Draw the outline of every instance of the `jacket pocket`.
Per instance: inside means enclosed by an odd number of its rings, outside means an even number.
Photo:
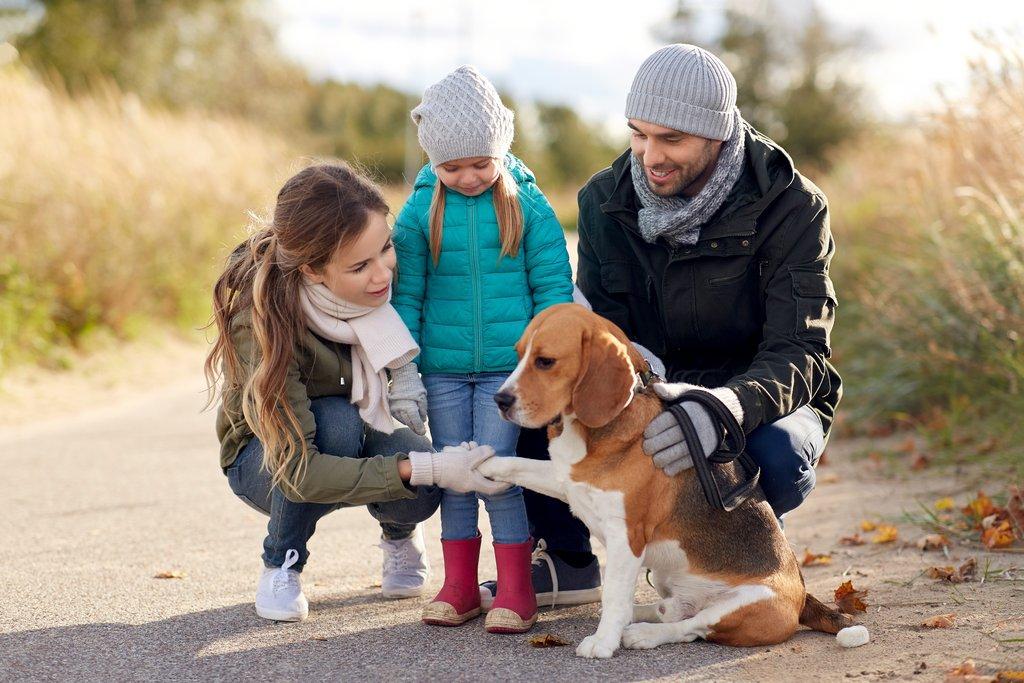
[[[792,267],[791,274],[796,316],[794,333],[797,338],[813,342],[824,347],[826,357],[831,357],[830,336],[838,303],[834,286],[828,275],[812,267]]]

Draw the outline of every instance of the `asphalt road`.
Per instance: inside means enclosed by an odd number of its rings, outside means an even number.
[[[747,652],[698,643],[646,652],[622,652],[611,661],[595,662],[575,658],[572,647],[533,649],[525,636],[486,635],[480,620],[458,629],[427,628],[418,621],[421,600],[386,601],[379,597],[380,566],[379,527],[363,508],[340,511],[324,518],[313,540],[304,580],[312,615],[302,624],[273,624],[256,617],[252,604],[266,520],[233,497],[218,466],[212,412],[203,412],[202,379],[197,367],[193,376],[110,406],[94,405],[75,416],[0,430],[0,494],[5,502],[0,527],[5,552],[0,557],[0,679],[212,679],[313,677],[330,680],[513,677],[530,681],[564,675],[617,679],[649,679],[697,672],[702,679],[716,664],[744,657]],[[545,612],[533,633],[551,632],[575,644],[595,629],[598,613],[597,605]],[[434,566],[441,567],[438,515],[427,522],[426,535]],[[159,580],[153,576],[163,571],[184,571],[184,579]],[[482,573],[489,576],[494,564],[486,551]]]

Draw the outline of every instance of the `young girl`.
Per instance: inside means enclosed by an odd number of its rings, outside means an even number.
[[[385,201],[376,186],[344,165],[320,165],[308,167],[287,181],[278,196],[272,224],[236,247],[214,289],[213,307],[217,336],[204,368],[212,389],[222,377],[216,428],[221,445],[220,462],[232,490],[242,501],[270,517],[256,596],[256,611],[261,617],[282,621],[304,620],[309,608],[298,577],[308,557],[306,546],[320,517],[341,507],[364,505],[381,524],[385,557],[382,589],[386,598],[419,595],[427,573],[426,559],[417,524],[433,515],[441,494],[434,485],[466,491],[502,491],[472,469],[490,454],[486,449],[453,449],[440,460],[425,440],[406,429],[395,431],[388,399],[400,405],[417,399],[418,374],[409,361],[420,351],[389,302],[395,259]],[[390,397],[385,368],[393,373]],[[419,487],[406,484],[415,474]]]
[[[492,446],[497,456],[514,456],[519,427],[502,419],[493,398],[518,361],[514,347],[532,316],[551,305],[572,301],[573,289],[564,233],[527,167],[508,152],[513,138],[513,113],[503,105],[493,85],[472,67],[463,66],[426,90],[422,102],[412,111],[420,143],[430,159],[415,181],[414,191],[397,219],[395,238],[399,264],[395,306],[421,347],[420,366],[427,395],[429,425],[435,449],[471,441]],[[484,625],[488,632],[520,633],[530,629],[538,617],[529,564],[532,547],[521,488],[511,488],[498,495],[480,495],[490,516],[498,574],[498,592]],[[445,585],[423,612],[424,623],[451,626],[464,623],[481,613],[477,571],[481,540],[477,527],[478,501],[476,496],[445,489],[441,504],[442,538],[445,572]]]

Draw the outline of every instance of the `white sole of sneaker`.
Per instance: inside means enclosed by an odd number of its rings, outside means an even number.
[[[257,605],[255,608],[257,615],[265,619],[283,622],[298,622],[306,619],[308,615],[308,610],[298,613],[281,611],[263,608]]]
[[[422,597],[423,593],[423,587],[417,588],[396,589],[382,590],[382,597],[386,599],[400,599]]]
[[[552,606],[552,593],[537,593],[537,603],[539,608],[563,607],[600,602],[602,593],[600,587],[596,588],[571,591],[559,591],[556,602]],[[481,589],[481,607],[484,612],[491,610],[494,598],[487,589]]]

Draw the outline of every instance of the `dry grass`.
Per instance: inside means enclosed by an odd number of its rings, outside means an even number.
[[[53,349],[82,343],[95,333],[131,336],[136,327],[156,321],[192,325],[205,319],[211,277],[226,249],[244,233],[247,209],[265,207],[288,172],[294,153],[280,140],[243,122],[197,114],[172,114],[142,108],[135,97],[102,85],[89,97],[73,99],[56,88],[45,85],[15,64],[0,68],[0,248],[0,362],[53,358]]]
[[[1007,43],[985,42],[986,56],[972,65],[975,89],[968,102],[951,103],[918,130],[883,133],[848,153],[832,178],[823,183],[830,196],[841,254],[836,263],[836,277],[846,302],[837,331],[840,364],[848,379],[850,403],[858,416],[907,421],[928,434],[933,441],[969,457],[971,441],[988,443],[986,430],[1004,440],[1002,451],[1023,454],[1012,429],[1024,407],[1024,141],[1024,53]]]

